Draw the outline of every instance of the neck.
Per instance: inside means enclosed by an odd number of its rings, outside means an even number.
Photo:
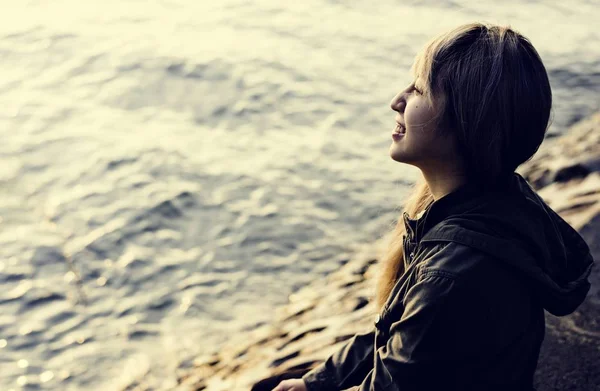
[[[451,169],[447,169],[443,170],[439,169],[428,171],[421,169],[423,175],[432,193],[434,200],[437,200],[452,192],[467,182],[466,175],[461,170]]]

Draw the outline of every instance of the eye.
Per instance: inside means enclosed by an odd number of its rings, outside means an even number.
[[[422,95],[423,93],[417,86],[413,86],[413,88],[418,95]]]

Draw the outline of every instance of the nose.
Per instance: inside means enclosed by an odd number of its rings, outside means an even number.
[[[406,104],[406,100],[404,95],[404,91],[398,93],[392,100],[390,104],[391,109],[398,112],[403,112],[404,109]]]

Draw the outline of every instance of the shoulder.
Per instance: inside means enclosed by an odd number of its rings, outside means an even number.
[[[484,252],[466,245],[452,241],[445,242],[442,241],[438,242],[433,242],[421,243],[415,257],[415,262],[418,262],[419,274],[419,280],[429,276],[437,276],[444,277],[455,280],[459,279],[463,279],[474,274],[489,266],[492,261],[490,256]]]
[[[524,298],[531,296],[530,283],[518,270],[507,264],[502,260],[484,251],[456,242],[450,241],[448,242],[432,242],[422,246],[417,253],[415,261],[419,262],[416,283],[424,288],[449,294],[451,291],[453,296],[472,296],[473,292],[478,292],[479,297],[471,297],[472,300],[502,301],[508,303],[518,301],[525,302]]]
[[[442,326],[453,332],[464,331],[466,336],[473,335],[481,329],[489,328],[497,331],[496,338],[498,342],[507,336],[513,337],[519,334],[531,321],[532,316],[543,319],[543,311],[531,287],[531,282],[516,269],[490,254],[457,242],[440,242],[434,245],[424,246],[417,252],[420,269],[417,280],[409,289],[404,299],[405,308],[421,308],[425,306],[437,306],[436,316]]]

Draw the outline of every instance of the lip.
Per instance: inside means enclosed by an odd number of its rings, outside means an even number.
[[[399,140],[405,136],[405,134],[399,133],[394,132],[393,134],[392,132],[392,137],[394,141],[395,141]]]

